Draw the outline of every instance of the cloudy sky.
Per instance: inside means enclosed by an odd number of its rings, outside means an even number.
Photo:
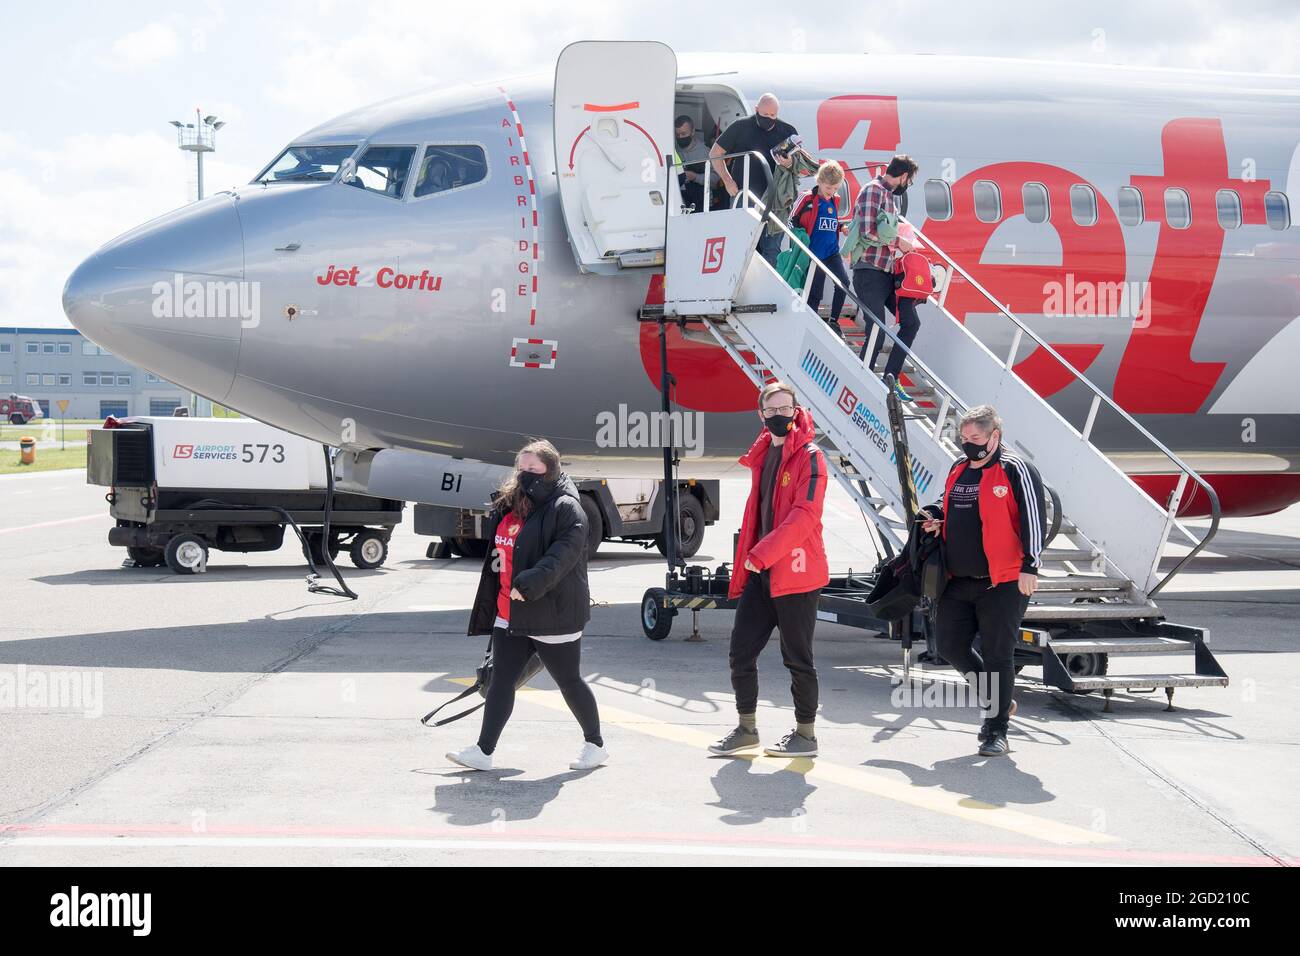
[[[926,0],[860,4],[863,15],[853,20],[841,10],[812,22],[784,0],[718,4],[720,13],[744,12],[744,22],[702,34],[700,3],[564,3],[481,0],[475,3],[389,2],[217,2],[142,2],[25,4],[7,11],[0,43],[0,71],[7,94],[0,112],[0,325],[62,326],[61,285],[76,263],[105,240],[193,197],[193,163],[177,150],[170,119],[192,119],[196,106],[227,122],[204,166],[207,191],[245,182],[295,134],[353,107],[428,86],[548,69],[564,44],[577,39],[661,39],[680,51],[721,50],[964,54],[1241,71],[1300,73],[1300,4],[1287,0],[1222,3],[1215,0],[1101,0],[1069,4],[1008,0],[995,4]]]

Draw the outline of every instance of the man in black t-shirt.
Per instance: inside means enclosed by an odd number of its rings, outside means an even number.
[[[779,103],[774,94],[768,93],[760,97],[753,115],[734,122],[717,138],[710,152],[714,168],[730,196],[735,197],[744,184],[745,162],[744,157],[736,157],[728,161],[717,158],[729,153],[756,151],[768,162],[787,167],[792,163],[789,155],[774,155],[772,150],[797,133],[796,128],[778,119]],[[768,179],[764,166],[751,157],[749,161],[749,189],[756,197],[763,198],[768,186]],[[765,228],[760,234],[757,251],[774,266],[780,249],[782,234],[769,235]]]

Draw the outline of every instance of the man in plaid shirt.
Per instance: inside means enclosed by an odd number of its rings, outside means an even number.
[[[900,153],[894,157],[883,172],[863,187],[855,203],[854,226],[865,245],[865,251],[853,264],[853,284],[856,295],[876,317],[888,324],[897,310],[899,318],[898,337],[910,348],[919,328],[914,300],[896,298],[894,280],[895,258],[913,247],[898,235],[899,199],[914,180],[918,170],[917,162]],[[883,374],[898,378],[905,357],[902,350],[896,347],[891,352]],[[876,343],[867,367],[873,368],[885,341],[885,334],[878,330]],[[869,336],[873,327],[868,316],[864,316]],[[899,395],[906,401],[912,401],[900,388]]]

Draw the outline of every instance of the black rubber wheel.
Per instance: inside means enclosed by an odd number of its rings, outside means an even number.
[[[699,550],[702,544],[706,526],[703,505],[694,495],[682,490],[679,494],[679,537],[678,544],[681,558],[686,559],[694,556]],[[662,555],[667,556],[666,536],[661,533],[655,537],[656,547]]]
[[[127,554],[140,567],[151,568],[163,566],[166,562],[165,554],[163,549],[151,547],[127,547]]]
[[[1061,501],[1059,495],[1052,487],[1044,485],[1047,510],[1047,532],[1043,544],[1044,549],[1050,544],[1060,531],[1063,519]]]
[[[350,547],[350,557],[354,565],[360,569],[374,569],[380,567],[386,559],[388,551],[388,544],[383,535],[373,530],[365,530],[355,536]]]
[[[174,536],[168,541],[164,551],[164,558],[168,567],[178,574],[193,575],[206,570],[208,551],[207,543],[200,536],[190,533],[182,533]]]
[[[1108,669],[1108,655],[1105,653],[1065,654],[1061,660],[1062,665],[1072,677],[1077,678],[1106,676]],[[1070,692],[1082,696],[1093,692],[1090,690],[1079,690]]]
[[[580,499],[588,524],[587,556],[589,560],[597,554],[604,537],[604,523],[599,506],[592,495],[581,494]]]
[[[323,534],[319,532],[307,532],[306,536],[313,563],[319,568],[326,568],[327,564],[323,550]],[[329,552],[329,556],[331,561],[337,558],[341,548],[338,535],[332,531]]]
[[[641,605],[641,623],[645,634],[650,640],[659,641],[667,637],[671,630],[676,610],[665,606],[664,601],[667,592],[661,588],[651,588],[644,593]]]
[[[454,551],[459,551],[462,556],[472,558],[481,559],[486,556],[489,548],[489,541],[481,539],[457,537],[450,540]]]

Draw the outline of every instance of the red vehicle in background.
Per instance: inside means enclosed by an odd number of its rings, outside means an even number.
[[[40,403],[29,397],[11,394],[6,397],[0,397],[0,416],[11,424],[22,425],[45,416]]]

